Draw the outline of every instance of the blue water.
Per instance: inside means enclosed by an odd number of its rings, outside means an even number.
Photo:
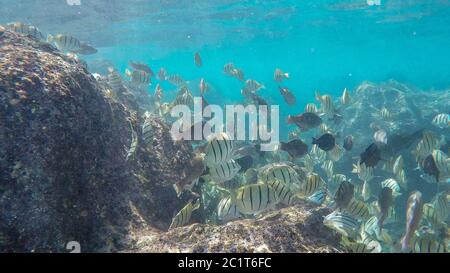
[[[204,7],[206,1],[190,1],[192,5],[179,5],[184,8],[180,21],[163,20],[162,24],[151,24],[148,15],[111,25],[111,30],[133,32],[131,41],[118,40],[116,45],[103,48],[95,58],[111,59],[123,72],[129,59],[149,63],[156,72],[159,67],[166,67],[170,73],[178,73],[197,87],[199,78],[204,77],[216,90],[206,96],[210,103],[235,103],[242,100],[240,93],[241,84],[235,79],[224,75],[222,69],[224,64],[230,62],[243,69],[247,78],[256,79],[267,87],[261,93],[270,103],[281,105],[283,119],[289,114],[299,114],[306,103],[314,100],[314,91],[319,90],[338,96],[345,87],[352,90],[363,81],[380,82],[393,79],[425,89],[443,89],[450,86],[450,72],[448,65],[450,58],[450,1],[382,1],[380,6],[370,6],[364,1],[311,1],[219,1],[214,5]],[[296,107],[288,107],[279,95],[277,84],[272,80],[275,67],[291,73],[291,79],[284,82],[283,86],[289,87],[299,98]],[[146,35],[147,28],[151,34],[161,30],[155,43],[150,35],[149,42],[133,44],[133,39],[137,41]],[[204,60],[204,66],[199,69],[194,66],[193,55],[198,50]],[[160,9],[161,18],[170,18],[170,14],[179,14],[173,9]],[[173,89],[171,85],[165,84],[164,89]]]
[[[224,104],[242,101],[240,81],[222,74],[223,64],[230,62],[243,69],[247,78],[256,79],[267,87],[260,93],[271,104],[281,105],[283,119],[289,114],[299,114],[307,102],[313,101],[316,90],[339,96],[344,88],[352,90],[363,81],[381,82],[392,79],[413,85],[425,90],[447,88],[450,84],[450,16],[450,0],[382,0],[380,5],[369,5],[366,0],[337,1],[315,0],[293,1],[235,1],[231,0],[209,1],[177,1],[173,0],[157,1],[81,0],[79,5],[70,6],[63,0],[34,1],[22,0],[12,2],[1,0],[0,16],[6,22],[21,21],[35,25],[47,33],[69,33],[99,48],[98,54],[85,58],[89,61],[95,59],[108,59],[123,73],[130,59],[148,63],[156,73],[160,67],[165,67],[169,72],[182,75],[195,88],[203,76],[215,89],[205,97],[211,103]],[[274,68],[280,68],[292,76],[282,84],[294,92],[298,100],[296,107],[288,107],[284,102],[273,79]],[[205,65],[200,69],[194,66],[193,53],[199,51]],[[165,82],[162,87],[168,91],[175,88]],[[166,100],[172,99],[175,92],[168,92]],[[153,91],[155,83],[148,89]]]

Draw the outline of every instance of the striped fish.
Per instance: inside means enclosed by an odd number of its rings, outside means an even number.
[[[435,116],[432,121],[432,124],[442,129],[450,127],[450,115],[445,113],[442,113]]]
[[[158,79],[161,81],[165,81],[167,78],[167,72],[165,68],[160,68],[158,72]]]
[[[370,251],[370,253],[381,253],[382,251],[382,247],[380,243],[369,235],[363,231],[361,231],[360,236],[360,240],[359,238],[358,242],[365,244]]]
[[[323,189],[317,191],[308,197],[307,200],[308,201],[314,204],[318,205],[322,205],[326,199],[327,197],[327,191]]]
[[[230,161],[219,164],[214,166],[210,166],[209,169],[208,175],[204,176],[206,177],[213,181],[217,183],[220,183],[228,181],[234,178],[241,168],[241,166],[233,160],[230,160]]]
[[[187,83],[186,82],[181,76],[177,74],[173,74],[173,75],[166,76],[166,80],[170,83],[178,87],[186,86]]]
[[[245,214],[255,214],[270,208],[274,206],[278,201],[276,192],[273,188],[266,184],[255,184],[243,186],[238,189],[236,193],[235,202],[240,213]]]
[[[61,34],[55,35],[57,36],[48,35],[47,41],[50,43],[54,43],[59,50],[66,51],[80,51],[82,46],[80,41],[76,38],[70,35]]]
[[[386,161],[383,165],[382,169],[387,172],[394,173],[394,164],[396,160],[396,159],[392,157],[387,160]]]
[[[222,163],[227,162],[231,160],[233,156],[234,143],[229,137],[226,133],[220,133],[209,137],[208,143],[206,147],[206,153],[205,158],[207,166],[211,166],[218,165]]]
[[[433,204],[427,203],[423,205],[423,217],[433,226],[437,226],[442,223],[441,222],[439,219],[437,212]]]
[[[381,245],[376,241],[369,238],[371,237],[366,236],[363,241],[359,240],[355,242],[351,241],[347,238],[342,236],[341,243],[346,250],[350,253],[377,253],[381,252]]]
[[[268,181],[268,185],[274,189],[277,194],[278,199],[282,204],[287,205],[291,205],[294,200],[294,195],[288,185],[277,179],[273,179],[273,180]]]
[[[264,85],[261,84],[255,80],[249,79],[247,80],[246,80],[244,88],[245,89],[253,93],[256,92],[261,89],[265,88]]]
[[[369,209],[367,204],[362,201],[356,199],[352,199],[349,204],[345,210],[350,215],[355,217],[356,218],[364,221],[369,219],[370,215]]]
[[[448,249],[447,251],[445,244],[443,244],[439,242],[434,239],[429,235],[417,236],[416,234],[411,240],[410,244],[412,253],[447,253]]]
[[[325,184],[321,177],[317,174],[316,173],[312,173],[307,176],[306,183],[304,183],[299,193],[302,196],[309,196],[314,193],[321,189],[324,185]]]
[[[329,160],[325,160],[321,166],[321,167],[324,171],[327,176],[327,178],[331,178],[333,176],[334,170],[334,165],[333,161]]]
[[[369,239],[373,239],[371,238],[373,237],[389,245],[393,245],[393,241],[391,237],[384,228],[381,233],[382,234],[380,234],[378,222],[378,218],[375,216],[371,216],[368,220],[364,222],[362,228],[361,237],[364,237],[364,235],[370,235]]]
[[[432,156],[436,165],[436,166],[440,172],[445,174],[450,172],[450,171],[448,168],[448,158],[446,154],[443,151],[434,149],[432,152]]]
[[[122,93],[126,91],[124,86],[122,78],[119,72],[116,71],[112,68],[108,68],[109,74],[108,72],[107,81],[108,83],[111,87],[114,92],[118,93]]]
[[[334,212],[328,215],[324,219],[323,224],[328,227],[336,231],[340,234],[344,236],[352,238],[356,238],[359,234],[360,226],[357,219],[347,213],[343,212],[334,211]]]
[[[361,164],[357,163],[359,164],[353,164],[353,168],[352,173],[357,173],[360,180],[369,182],[373,177],[373,168],[371,167],[366,167],[365,163]]]
[[[6,25],[6,29],[7,29],[14,32],[23,34],[28,35],[36,39],[41,40],[45,40],[45,36],[42,33],[37,27],[19,22],[13,22],[15,23],[10,23]]]
[[[227,196],[220,201],[217,208],[217,213],[219,220],[226,222],[229,221],[240,218],[242,216],[241,215],[238,210],[236,205],[232,202],[232,200],[231,196]]]
[[[350,100],[350,96],[348,90],[345,88],[342,95],[341,100],[342,105],[346,105],[349,104]]]
[[[314,144],[314,146],[313,144],[311,150],[309,153],[310,157],[312,158],[314,162],[319,163],[324,161],[326,157],[326,152],[319,148],[318,145]]]
[[[225,74],[232,76],[235,68],[233,63],[227,63],[226,65],[225,63],[223,70]]]
[[[335,162],[339,161],[342,157],[344,152],[344,149],[340,146],[336,144],[334,147],[334,148],[327,152],[328,158],[333,161]]]
[[[401,195],[401,189],[398,183],[395,179],[391,178],[390,178],[381,182],[381,186],[383,187],[387,187],[391,189],[392,189],[393,195],[395,197]]]
[[[191,108],[193,107],[194,103],[194,99],[192,95],[192,94],[187,87],[184,86],[180,88],[175,99],[172,103],[172,106],[183,105],[185,105]]]
[[[195,202],[190,202],[178,212],[172,220],[172,221],[169,227],[169,230],[187,225],[189,222],[193,211],[194,211],[200,207],[200,201],[198,198]]]
[[[380,115],[382,119],[386,120],[390,120],[392,118],[392,114],[391,113],[387,108],[383,107],[380,111]]]
[[[332,132],[329,128],[325,123],[323,123],[319,126],[318,130],[319,128],[319,134],[321,135],[327,133],[332,133]]]
[[[286,73],[282,71],[283,70],[277,68],[276,70],[275,68],[274,75],[274,79],[276,82],[280,82],[284,80],[285,79],[289,79],[289,73]]]
[[[366,233],[372,236],[375,236],[376,232],[377,234],[379,229],[378,223],[378,219],[377,216],[372,216],[363,223],[362,230]]]
[[[406,189],[407,185],[406,176],[405,171],[402,169],[400,169],[396,175],[396,179],[398,182],[400,187]]]
[[[265,166],[261,168],[260,173],[260,177],[263,182],[267,183],[272,180],[279,180],[290,187],[294,184],[299,184],[300,182],[296,170],[292,167],[284,163],[273,163]]]
[[[402,156],[400,155],[399,155],[394,162],[393,167],[393,173],[397,175],[401,170],[403,170],[404,161]]]
[[[323,96],[319,96],[319,100],[321,105],[320,109],[321,111],[322,112],[326,114],[333,114],[334,112],[334,107],[331,96],[329,95],[325,95]]]
[[[130,78],[132,83],[138,85],[149,85],[151,82],[151,75],[144,71],[139,70],[135,70],[131,71],[128,69],[127,68],[125,74]]]
[[[432,153],[432,152],[437,146],[439,142],[437,138],[436,138],[431,132],[427,131],[423,133],[423,137],[422,138],[417,145],[416,149],[414,153],[415,153],[417,159],[422,159]]]
[[[244,73],[241,69],[235,68],[234,70],[233,68],[232,76],[241,81],[241,82],[244,81]]]
[[[436,208],[436,212],[438,217],[441,221],[446,221],[450,216],[450,201],[448,200],[447,199],[446,193],[440,193],[434,198],[433,203],[434,207]]]
[[[316,104],[312,103],[308,103],[305,107],[305,112],[317,113],[318,112],[318,108],[317,108]]]

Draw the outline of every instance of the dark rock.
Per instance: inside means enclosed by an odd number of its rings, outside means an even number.
[[[168,134],[169,127],[161,120],[155,120],[155,141],[153,150],[149,151],[139,147],[133,160],[126,161],[127,150],[130,146],[132,137],[131,126],[136,130],[140,139],[142,120],[135,105],[111,98],[106,89],[89,74],[82,65],[59,52],[52,46],[19,34],[5,31],[0,40],[0,235],[0,251],[29,252],[64,252],[68,241],[80,241],[82,251],[115,251],[124,247],[129,243],[128,236],[133,229],[155,225],[163,229],[169,225],[172,214],[180,205],[171,186],[183,175],[185,162],[191,155],[190,145],[173,143]]]

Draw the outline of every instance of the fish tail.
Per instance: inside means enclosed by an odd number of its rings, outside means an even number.
[[[312,144],[317,144],[317,139],[314,137],[312,137]]]
[[[290,77],[290,74],[288,73],[286,73],[284,74],[287,79],[291,78]]]
[[[132,74],[130,70],[127,68],[125,71],[126,76],[131,77]]]

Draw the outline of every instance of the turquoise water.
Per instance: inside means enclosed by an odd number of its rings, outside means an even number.
[[[450,86],[450,71],[447,66],[450,60],[450,18],[450,1],[382,1],[380,6],[370,6],[364,1],[315,1],[212,1],[216,4],[207,5],[207,1],[177,1],[185,4],[175,4],[166,10],[162,7],[157,16],[148,14],[110,25],[108,31],[112,35],[125,31],[131,37],[129,41],[120,40],[120,35],[116,37],[116,44],[100,49],[100,53],[93,57],[109,59],[123,72],[127,66],[128,60],[137,60],[151,64],[155,71],[162,66],[172,73],[178,73],[197,87],[199,78],[204,77],[216,90],[206,96],[210,103],[235,103],[242,100],[240,93],[241,84],[233,78],[224,76],[222,68],[225,63],[230,62],[243,69],[247,78],[256,79],[267,87],[261,94],[272,104],[281,104],[283,121],[288,114],[298,114],[305,104],[314,100],[314,91],[318,90],[338,96],[345,87],[352,90],[363,81],[380,82],[393,79],[425,89],[442,89]],[[289,87],[298,97],[298,105],[288,108],[279,95],[277,85],[273,80],[273,72],[276,67],[291,74],[291,79],[284,82],[283,86]],[[193,54],[196,50],[201,53],[204,65],[200,70],[193,65]],[[181,14],[180,20],[167,19]],[[163,23],[154,24],[159,15]],[[146,39],[151,41],[140,43],[133,42]],[[168,84],[163,88],[168,89],[174,88]],[[153,42],[151,33],[156,37]]]
[[[80,5],[69,6],[65,0],[55,1],[22,1],[7,2],[2,0],[0,14],[5,22],[21,21],[38,26],[43,32],[60,33],[69,33],[99,48],[99,53],[89,58],[109,59],[123,72],[130,59],[149,63],[155,71],[161,65],[191,81],[204,76],[218,91],[214,96],[222,99],[224,94],[232,101],[240,99],[240,84],[231,78],[223,77],[222,68],[225,63],[231,61],[244,70],[247,77],[256,79],[266,85],[268,96],[278,92],[273,82],[273,70],[277,67],[291,73],[292,79],[285,83],[298,95],[303,97],[300,102],[312,99],[314,91],[319,89],[334,94],[340,93],[345,87],[352,88],[365,80],[378,82],[393,78],[426,89],[441,89],[450,85],[450,71],[447,67],[450,56],[450,17],[450,1],[382,0],[380,6],[366,4],[367,0],[337,1],[314,0],[298,1],[103,1],[80,1]],[[201,69],[194,69],[192,53],[196,51],[201,53],[205,66]],[[276,103],[279,97],[275,96],[271,102]]]

